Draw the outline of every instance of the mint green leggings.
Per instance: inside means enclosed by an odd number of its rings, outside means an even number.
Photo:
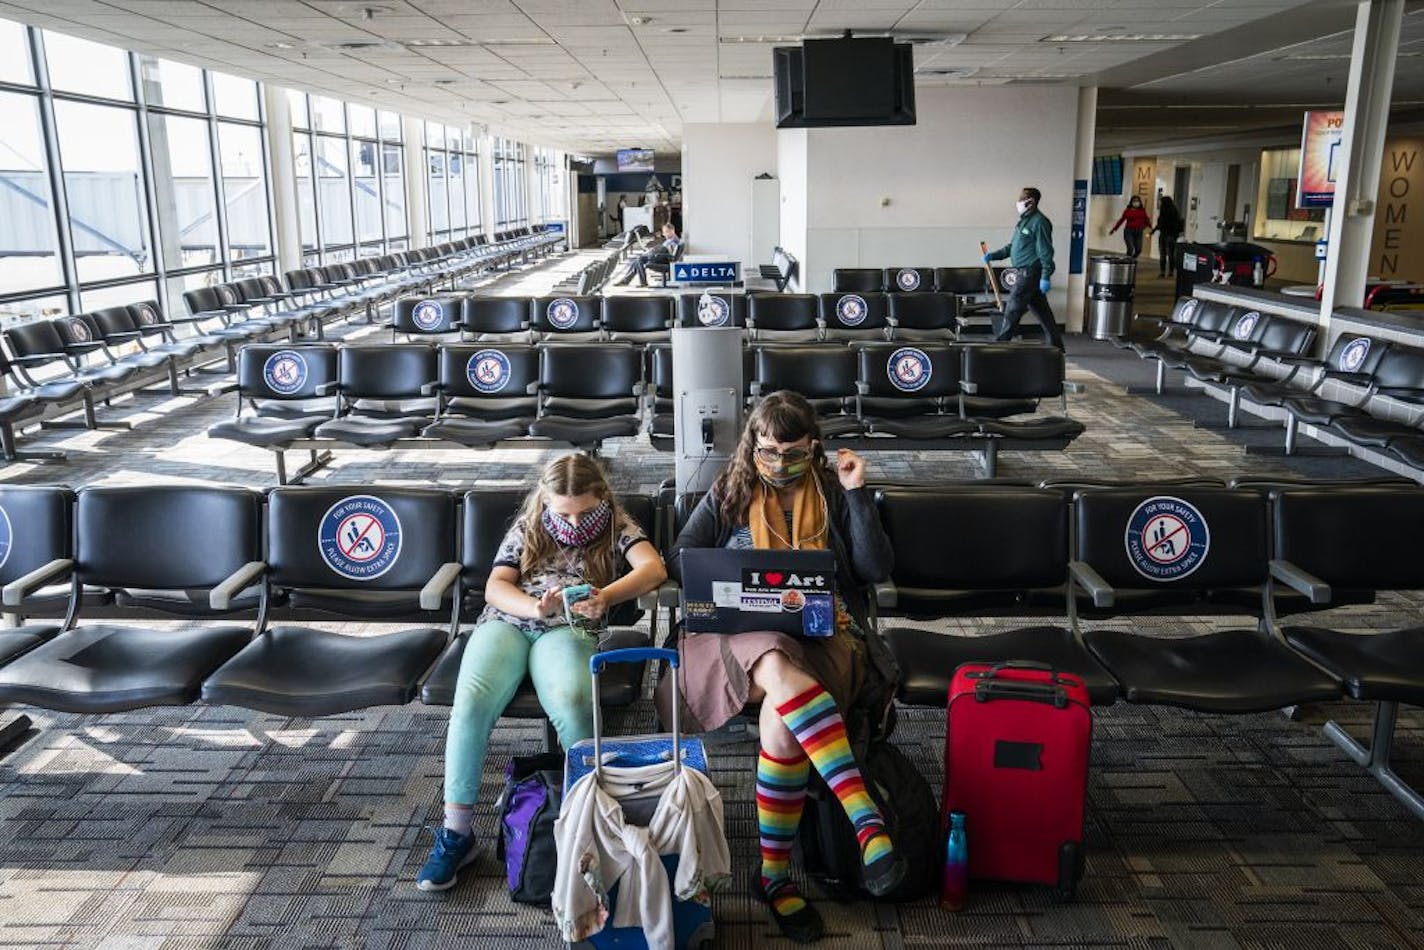
[[[477,800],[488,739],[494,725],[525,678],[529,674],[541,704],[565,748],[593,735],[592,695],[589,662],[597,643],[568,625],[529,634],[504,621],[489,621],[472,630],[461,663],[446,742],[445,802],[472,806]]]

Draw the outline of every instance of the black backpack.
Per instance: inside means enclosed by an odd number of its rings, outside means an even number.
[[[907,861],[907,874],[899,887],[877,900],[899,903],[917,900],[933,892],[940,878],[943,861],[939,809],[927,781],[901,750],[886,741],[871,741],[864,755],[857,757],[867,789],[884,815],[895,848]],[[796,842],[805,871],[829,898],[840,901],[873,899],[861,886],[860,848],[852,826],[837,798],[814,770]]]
[[[550,905],[557,864],[557,851],[553,826],[561,808],[564,756],[558,753],[543,753],[538,755],[513,757],[507,768],[505,787],[496,805],[500,817],[497,857],[505,863],[510,898],[517,902],[546,906]]]

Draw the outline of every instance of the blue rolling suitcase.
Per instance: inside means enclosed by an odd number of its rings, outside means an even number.
[[[666,660],[673,671],[673,734],[603,738],[600,704],[594,701],[594,738],[577,743],[567,751],[565,766],[564,792],[582,777],[602,766],[636,767],[681,759],[683,765],[707,773],[706,751],[700,739],[682,737],[678,712],[680,701],[675,673],[680,659],[677,651],[651,648],[627,648],[595,654],[590,660],[594,697],[599,695],[597,678],[604,666],[610,663]],[[711,946],[716,929],[709,904],[674,898],[673,916],[675,950],[694,950]],[[583,941],[568,945],[573,950],[650,950],[641,928],[617,928],[610,925]],[[659,790],[632,788],[618,793],[625,819],[632,824],[647,825],[658,803]],[[675,874],[679,856],[663,855],[662,862],[670,881]],[[609,920],[617,906],[619,887],[615,885],[608,894]]]

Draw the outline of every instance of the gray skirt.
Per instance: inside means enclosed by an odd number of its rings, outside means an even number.
[[[767,630],[726,635],[707,633],[696,634],[680,633],[677,647],[680,655],[679,684],[682,696],[682,729],[689,733],[715,730],[743,711],[751,688],[750,670],[767,652],[780,651],[799,669],[824,687],[844,710],[865,682],[866,650],[863,639],[855,632],[844,629],[825,639],[802,638]],[[655,700],[664,728],[671,728],[671,687],[665,674],[656,689]]]

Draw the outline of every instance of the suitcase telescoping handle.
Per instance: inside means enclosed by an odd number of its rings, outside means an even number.
[[[977,680],[975,687],[975,698],[978,703],[999,699],[1015,699],[1050,704],[1061,709],[1067,705],[1068,699],[1065,687],[1078,685],[1076,681],[1061,674],[1051,665],[1034,661],[1006,661],[995,664],[986,670],[970,672],[967,677]],[[1001,678],[997,675],[1005,669],[1029,670],[1051,673],[1051,679],[1046,682],[1033,682],[1025,680]]]
[[[672,714],[673,756],[676,774],[682,770],[680,718],[680,691],[677,672],[680,663],[678,651],[650,647],[645,648],[624,648],[592,654],[589,664],[592,681],[594,744],[594,754],[593,765],[595,774],[601,779],[602,759],[602,721],[600,695],[598,679],[605,666],[612,663],[632,663],[663,660],[667,662],[672,672]]]

